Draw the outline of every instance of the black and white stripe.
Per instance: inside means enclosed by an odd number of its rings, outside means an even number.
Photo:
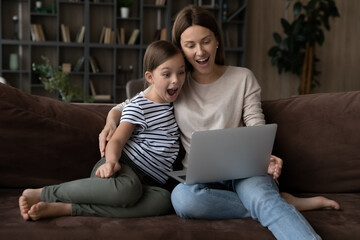
[[[138,95],[123,109],[121,121],[129,122],[137,125],[131,137],[125,146],[123,150],[126,155],[144,172],[155,179],[157,181],[163,184],[167,181],[168,177],[165,173],[172,170],[172,166],[178,154],[179,148],[179,139],[180,133],[174,116],[172,103],[166,103],[162,104],[153,102],[140,95]]]

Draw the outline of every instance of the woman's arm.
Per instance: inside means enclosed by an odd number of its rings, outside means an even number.
[[[243,103],[244,101],[243,110],[243,119],[246,126],[252,126],[261,125],[265,124],[265,122],[261,104],[261,88],[256,79],[253,73],[249,70],[249,71],[246,77],[246,86]]]
[[[99,177],[106,178],[110,177],[118,171],[121,167],[118,161],[121,157],[122,151],[126,143],[131,136],[134,129],[135,125],[129,122],[123,121],[116,130],[114,134],[108,144],[106,148],[106,163],[101,166],[97,169],[96,174]]]
[[[106,123],[103,129],[99,135],[99,148],[101,156],[102,157],[106,156],[105,155],[105,152],[106,142],[110,140],[114,133],[119,122],[121,118],[122,109],[121,111],[116,108],[112,108],[114,109],[111,109],[107,116]]]

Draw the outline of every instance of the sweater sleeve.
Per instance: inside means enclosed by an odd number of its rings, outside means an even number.
[[[248,126],[252,126],[261,125],[265,124],[265,121],[263,113],[261,106],[261,89],[253,73],[249,70],[249,74],[247,76],[246,82],[246,86],[244,98],[243,113],[243,120],[245,125]]]

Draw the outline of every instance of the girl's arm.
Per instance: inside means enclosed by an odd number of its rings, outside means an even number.
[[[97,169],[96,174],[99,177],[104,178],[108,178],[114,175],[118,171],[119,171],[121,167],[118,161],[121,157],[122,151],[126,143],[131,136],[134,129],[136,125],[125,121],[123,121],[116,130],[114,134],[108,144],[106,148],[106,163],[101,166]]]
[[[110,110],[107,117],[105,126],[99,135],[99,148],[101,156],[102,157],[106,156],[105,155],[106,142],[110,141],[110,140],[114,133],[116,129],[117,125],[120,121],[123,108],[130,102],[130,99],[128,99],[123,102],[117,105]],[[140,94],[145,95],[149,90],[149,88],[148,88],[141,92],[140,93]]]

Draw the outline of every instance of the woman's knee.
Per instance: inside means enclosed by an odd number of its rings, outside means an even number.
[[[176,214],[182,218],[196,218],[196,213],[200,210],[201,206],[199,206],[200,201],[196,199],[199,195],[200,189],[198,185],[192,185],[178,184],[173,190],[171,194],[171,201]]]
[[[267,208],[268,205],[272,205],[280,200],[280,195],[277,188],[276,184],[270,176],[257,176],[248,179],[240,180],[235,180],[234,187],[240,199],[243,203],[246,208],[253,214],[258,211],[263,207]]]

